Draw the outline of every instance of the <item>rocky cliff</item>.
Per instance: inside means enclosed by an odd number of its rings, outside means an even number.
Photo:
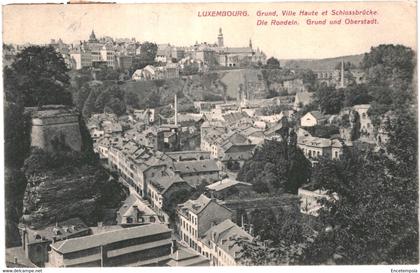
[[[60,127],[60,119],[53,114],[58,110],[55,105],[52,110],[47,107],[31,113],[32,117],[45,117],[45,109],[49,109],[47,115],[49,120],[54,120],[53,129],[61,136],[53,139],[50,134],[46,135],[44,140],[39,140],[40,134],[36,135],[37,143],[47,143],[48,145],[32,145],[30,154],[25,160],[22,169],[27,179],[27,183],[23,198],[23,214],[21,222],[36,229],[53,223],[75,217],[80,217],[88,224],[94,224],[101,219],[103,210],[109,208],[117,208],[126,196],[127,192],[123,186],[112,179],[99,163],[92,149],[92,142],[86,130],[84,122],[78,113],[73,109],[60,108],[58,116],[71,116],[71,127],[67,126],[68,120],[63,118],[64,127]],[[32,144],[34,135],[31,135]],[[65,128],[65,130],[57,129],[58,128]],[[32,123],[32,127],[37,126]],[[74,141],[74,136],[78,137]]]

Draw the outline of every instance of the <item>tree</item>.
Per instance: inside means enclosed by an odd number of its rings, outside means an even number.
[[[140,107],[140,102],[137,94],[132,91],[126,91],[124,95],[124,101],[126,105],[131,107],[135,109]]]
[[[95,112],[101,113],[104,112],[104,109],[107,104],[108,106],[108,104],[113,96],[112,96],[111,92],[108,89],[104,89],[106,90],[101,91],[96,98],[94,106],[95,110]]]
[[[266,141],[261,148],[258,148],[251,159],[246,161],[238,174],[238,180],[245,181],[252,183],[256,191],[261,192],[284,192],[297,193],[297,189],[303,184],[306,183],[310,175],[310,164],[298,147],[289,140],[290,144],[286,137],[285,140],[280,142],[276,141]]]
[[[368,87],[364,84],[354,84],[347,86],[344,90],[344,106],[352,106],[362,104],[368,104],[372,101],[372,97],[369,93]]]
[[[331,198],[320,201],[324,206],[319,217],[322,225],[318,231],[318,235],[305,252],[301,262],[305,264],[323,264],[330,261],[341,264],[376,264],[385,262],[390,264],[399,263],[418,263],[418,228],[417,209],[418,195],[417,176],[412,176],[394,171],[394,167],[400,163],[384,154],[356,151],[346,149],[342,160],[320,159],[319,163],[313,172],[312,181],[317,189],[326,189]]]
[[[114,113],[119,116],[122,115],[126,113],[126,107],[123,101],[118,98],[114,97],[105,105],[104,111]]]
[[[52,47],[30,46],[25,49],[16,55],[16,58],[10,69],[7,69],[5,73],[5,87],[15,86],[13,88],[22,99],[24,107],[31,106],[38,106],[50,104],[57,104],[72,105],[72,99],[71,94],[67,89],[69,86],[69,76],[67,75],[68,69],[61,55]],[[10,93],[6,93],[8,99],[12,99]]]
[[[273,57],[269,57],[271,58],[267,59],[266,64],[267,62],[267,68],[270,69],[278,69],[280,68],[280,64],[279,60]]]
[[[401,95],[408,91],[408,86],[412,81],[415,64],[414,51],[410,48],[400,45],[384,44],[376,47],[372,47],[369,53],[365,53],[361,65],[367,74],[368,83],[372,85],[381,86],[387,86],[396,91],[400,91]]]
[[[308,89],[308,90],[312,91],[315,89],[316,81],[316,76],[314,72],[312,70],[308,69],[305,69],[298,72],[298,78],[301,78],[304,84]]]
[[[198,73],[199,71],[199,65],[196,63],[193,63],[189,64],[185,64],[183,70],[183,74],[186,75],[193,75]]]
[[[97,71],[96,74],[96,80],[103,81],[108,80],[112,80],[114,81],[119,80],[120,73],[116,70],[112,68],[108,67],[104,67]]]
[[[335,114],[339,113],[343,105],[344,97],[344,95],[343,90],[339,89],[335,89],[335,87],[322,85],[316,90],[315,95],[315,102],[319,105],[322,112],[326,114]]]
[[[168,213],[169,217],[169,221],[173,224],[175,223],[176,213],[176,209],[178,204],[181,204],[187,201],[191,196],[191,191],[186,189],[182,189],[184,190],[179,190],[171,194],[168,199],[166,199],[163,205],[163,210]],[[176,225],[173,226],[176,227]]]

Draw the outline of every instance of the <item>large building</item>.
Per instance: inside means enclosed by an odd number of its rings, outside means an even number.
[[[48,254],[48,258],[47,267],[101,267],[124,266],[156,265],[160,263],[165,263],[170,260],[171,250],[173,243],[171,239],[171,231],[165,224],[150,224],[147,225],[129,228],[124,228],[83,237],[70,239],[51,244],[51,250]]]
[[[128,64],[122,64],[121,60],[117,61],[117,49],[112,40],[104,38],[100,40],[97,39],[95,34],[93,30],[92,30],[88,41],[83,41],[77,46],[70,50],[70,57],[73,69],[80,69],[88,67],[95,67],[104,66],[114,68],[124,66],[124,69]]]
[[[232,217],[232,212],[224,206],[218,203],[216,199],[209,198],[204,195],[202,195],[195,200],[189,200],[182,204],[178,205],[177,209],[178,221],[178,230],[180,238],[191,248],[200,253],[202,253],[202,249],[200,245],[199,241],[211,227],[220,223],[223,221]]]
[[[210,259],[210,265],[215,266],[232,266],[241,265],[240,259],[242,248],[237,242],[241,240],[250,241],[254,238],[244,230],[229,219],[227,219],[222,222],[211,227],[200,240],[200,245],[204,256]]]

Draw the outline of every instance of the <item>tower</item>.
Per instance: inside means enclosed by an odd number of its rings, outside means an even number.
[[[89,37],[89,42],[93,43],[98,41],[94,32],[94,31],[93,29]]]
[[[223,38],[222,28],[219,28],[218,43],[218,47],[224,47],[224,43]]]
[[[253,40],[249,39],[249,46],[252,50],[252,41]]]
[[[341,70],[340,77],[341,75],[340,86],[342,88],[344,88],[344,62],[342,59],[341,64]]]

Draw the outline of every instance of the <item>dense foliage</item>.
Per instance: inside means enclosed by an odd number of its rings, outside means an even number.
[[[284,192],[297,193],[297,189],[303,184],[306,183],[310,175],[310,164],[301,151],[293,142],[289,144],[285,141],[281,142],[273,141],[267,141],[259,148],[257,148],[252,158],[245,163],[238,174],[238,180],[245,181],[252,183],[254,188],[258,192]]]
[[[69,83],[68,69],[61,55],[52,47],[30,46],[25,49],[16,55],[16,58],[10,68],[6,67],[4,73],[4,83],[6,100],[12,102],[17,102],[21,101],[25,107],[32,106],[38,106],[50,104],[57,104],[72,105],[72,100],[71,93],[68,91]]]
[[[92,86],[86,85],[79,90],[75,97],[75,103],[77,107],[81,107],[82,114],[87,120],[93,113],[104,113],[102,112],[114,113],[117,115],[122,115],[126,113],[127,105],[128,104],[133,107],[137,107],[139,102],[136,98],[135,94],[129,93],[125,93],[121,90],[119,86],[115,84],[108,85],[104,85]]]
[[[279,60],[273,57],[269,57],[271,58],[267,59],[266,63],[266,67],[269,69],[276,69],[280,68],[280,64]]]

